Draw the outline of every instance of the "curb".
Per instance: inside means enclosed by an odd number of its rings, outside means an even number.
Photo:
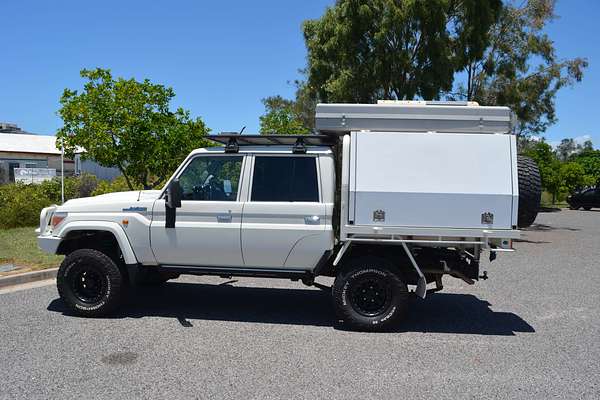
[[[0,277],[0,288],[38,281],[52,279],[56,278],[58,270],[58,268],[49,269],[38,271],[34,271],[21,274],[11,275],[3,277]]]

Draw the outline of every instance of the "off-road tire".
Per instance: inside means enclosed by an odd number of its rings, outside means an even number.
[[[407,286],[403,281],[396,268],[385,260],[377,257],[367,256],[349,262],[336,277],[332,290],[334,308],[337,316],[349,329],[364,331],[380,331],[387,330],[395,326],[405,314],[409,297]],[[377,282],[376,286],[384,290],[386,298],[382,306],[375,310],[368,312],[358,304],[361,300],[367,301],[368,297],[363,298],[358,294],[370,289],[373,293],[373,286],[368,282]]]
[[[537,165],[533,159],[525,156],[517,155],[518,173],[519,198],[518,205],[518,227],[523,228],[531,226],[535,220],[539,211],[541,196],[541,182],[540,173]]]
[[[98,317],[108,315],[120,305],[125,290],[125,279],[117,265],[110,257],[95,249],[78,249],[69,254],[62,262],[57,275],[57,283],[58,293],[69,309],[75,314],[86,317]]]

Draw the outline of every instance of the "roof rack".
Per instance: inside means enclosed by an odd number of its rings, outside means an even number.
[[[261,146],[268,145],[273,145],[292,146],[293,153],[306,153],[306,146],[333,146],[337,141],[336,137],[327,135],[286,135],[276,134],[254,135],[243,135],[231,133],[225,133],[217,135],[208,135],[206,138],[212,141],[225,145],[225,152],[230,153],[234,153],[238,152],[240,146],[252,146],[257,145]]]

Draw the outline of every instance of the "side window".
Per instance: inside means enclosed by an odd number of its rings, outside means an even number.
[[[182,188],[182,200],[209,201],[237,201],[237,196],[243,156],[200,156],[194,158],[179,177],[180,184]]]
[[[317,174],[315,157],[294,157],[290,156],[280,157],[256,156],[255,161],[252,186],[251,201],[278,202],[318,202],[319,198]]]

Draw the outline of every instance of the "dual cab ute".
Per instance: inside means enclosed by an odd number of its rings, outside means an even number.
[[[492,261],[498,252],[510,252],[521,227],[530,225],[536,217],[540,194],[539,170],[531,160],[517,156],[515,136],[511,132],[511,111],[504,107],[481,107],[474,103],[384,102],[377,104],[318,104],[316,118],[317,134],[304,136],[224,134],[210,137],[219,146],[194,150],[175,172],[163,190],[125,192],[71,200],[62,205],[49,207],[41,211],[39,245],[47,252],[66,255],[56,279],[60,296],[75,314],[93,317],[109,314],[118,307],[129,285],[164,282],[181,274],[286,278],[313,285],[317,276],[336,277],[331,291],[338,318],[353,329],[376,330],[388,328],[402,319],[411,288],[423,299],[428,292],[442,289],[442,275],[448,275],[472,284],[480,278],[481,253],[487,251]]]

